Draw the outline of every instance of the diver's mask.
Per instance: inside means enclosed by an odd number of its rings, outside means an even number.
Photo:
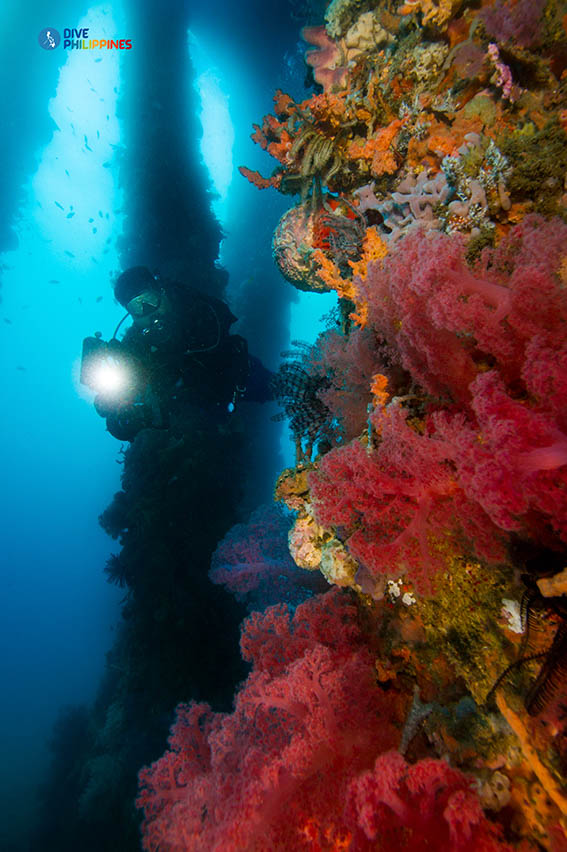
[[[171,307],[163,290],[148,289],[143,291],[127,303],[126,308],[134,320],[134,324],[148,343],[158,348],[168,342],[172,333],[172,324]]]
[[[127,303],[126,308],[135,321],[147,318],[159,310],[162,302],[162,290],[146,289],[137,295]]]

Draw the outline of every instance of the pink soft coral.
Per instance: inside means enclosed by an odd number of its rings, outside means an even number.
[[[205,704],[179,705],[167,752],[150,767],[141,770],[138,806],[144,809],[143,848],[147,852],[310,852],[342,849],[360,852],[433,849],[506,852],[495,831],[487,822],[465,776],[440,761],[424,760],[410,767],[395,751],[407,700],[392,688],[386,693],[375,683],[374,660],[356,623],[356,611],[346,594],[335,590],[299,606],[292,618],[286,607],[276,607],[247,621],[243,635],[243,652],[256,666],[236,698],[233,714],[216,714]]]
[[[476,852],[503,851],[510,848],[500,841],[498,830],[490,824],[484,815],[477,796],[471,789],[470,779],[441,760],[424,759],[412,766],[408,765],[402,756],[396,752],[388,752],[378,757],[372,771],[366,772],[350,784],[348,811],[353,822],[357,820],[368,840],[377,840],[380,849],[414,852],[427,852],[432,849]]]
[[[432,398],[413,429],[409,427],[404,412],[393,405],[372,415],[376,445],[365,449],[358,440],[325,456],[310,481],[317,521],[336,528],[354,556],[374,573],[390,576],[404,572],[422,591],[429,591],[435,571],[435,543],[448,534],[466,537],[478,556],[491,560],[503,559],[506,533],[516,532],[556,547],[567,538],[567,290],[560,275],[567,238],[567,225],[558,219],[548,222],[530,215],[495,249],[486,251],[473,270],[465,264],[463,236],[409,234],[381,264],[371,265],[366,279],[357,279],[357,286],[368,302],[369,327],[385,341],[390,363],[397,361]]]
[[[459,483],[469,499],[477,502],[502,530],[515,531],[551,542],[550,536],[556,536],[567,544],[567,435],[559,427],[563,421],[548,409],[557,404],[557,397],[550,406],[527,405],[526,401],[511,398],[497,372],[492,371],[479,376],[472,385],[474,421],[444,411],[433,416],[439,435],[455,447],[454,459]],[[553,382],[553,365],[549,363],[549,380]],[[537,373],[542,368],[537,364]],[[531,372],[529,365],[525,372]]]
[[[317,521],[323,525],[335,527],[353,555],[370,570],[394,579],[404,572],[420,591],[427,592],[440,565],[434,546],[449,534],[463,536],[476,547],[478,555],[493,560],[502,559],[504,552],[497,528],[477,502],[467,496],[455,475],[454,444],[444,436],[417,434],[406,422],[407,412],[394,405],[383,411],[377,411],[371,418],[380,438],[375,450],[367,449],[357,440],[322,457],[318,470],[310,474],[309,484]]]
[[[303,600],[315,591],[322,591],[325,584],[321,576],[298,568],[289,554],[288,535],[294,518],[275,503],[258,506],[246,524],[238,524],[230,529],[213,554],[209,576],[213,583],[222,584],[241,601],[245,601],[250,609],[262,609],[271,604],[282,601],[295,605]]]
[[[394,371],[386,365],[385,358],[389,355],[380,344],[372,330],[355,328],[347,336],[336,330],[330,330],[320,335],[311,351],[308,368],[317,375],[324,375],[328,380],[326,385],[317,395],[330,411],[331,416],[337,419],[343,440],[348,441],[358,435],[364,430],[368,416],[367,407],[372,400],[371,385],[373,376],[378,372],[388,376],[390,389],[395,388]]]
[[[166,755],[140,773],[139,807],[144,808],[143,847],[148,852],[187,852],[206,849],[212,852],[262,852],[269,850],[313,850],[319,838],[323,849],[332,849],[331,838],[349,834],[341,814],[349,781],[359,773],[370,768],[378,754],[395,746],[399,737],[400,704],[395,695],[384,696],[373,678],[373,660],[353,619],[353,609],[345,594],[332,592],[299,606],[292,618],[284,606],[254,617],[243,630],[243,654],[255,661],[255,668],[237,697],[233,714],[214,714],[207,705],[180,705]]]
[[[314,45],[316,49],[308,50],[305,55],[305,60],[314,70],[314,78],[323,88],[326,93],[335,90],[344,88],[348,77],[348,70],[346,66],[340,66],[341,58],[341,51],[338,45],[328,34],[324,26],[312,26],[301,29],[301,37],[310,44]]]
[[[370,264],[366,279],[355,278],[354,285],[367,303],[369,324],[397,353],[401,364],[429,394],[467,406],[471,402],[470,384],[488,361],[495,362],[505,382],[519,382],[528,355],[536,340],[554,350],[564,344],[567,325],[567,291],[557,273],[567,240],[567,225],[558,219],[546,223],[541,217],[529,216],[509,234],[497,249],[484,251],[481,262],[470,270],[464,260],[465,241],[461,234],[410,233],[382,263]]]

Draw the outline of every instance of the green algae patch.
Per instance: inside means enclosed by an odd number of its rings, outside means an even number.
[[[533,199],[533,211],[546,216],[561,215],[565,216],[565,210],[561,207],[560,200],[563,194],[565,177],[567,170],[567,136],[557,120],[547,124],[539,131],[530,123],[499,140],[499,148],[512,166],[512,171],[506,185],[514,200]]]

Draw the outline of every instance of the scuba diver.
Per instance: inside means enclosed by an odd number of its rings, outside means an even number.
[[[188,286],[153,275],[146,267],[133,267],[122,273],[116,281],[114,292],[117,300],[127,311],[109,342],[103,341],[100,332],[84,340],[80,381],[97,392],[94,402],[97,413],[106,419],[108,431],[119,440],[130,441],[144,428],[169,429],[171,415],[181,410],[189,399],[220,415],[232,412],[239,400],[265,402],[273,399],[271,384],[272,374],[257,358],[248,354],[247,342],[242,336],[230,334],[230,326],[237,320],[226,303]],[[130,315],[132,324],[120,342],[116,336],[121,324]]]

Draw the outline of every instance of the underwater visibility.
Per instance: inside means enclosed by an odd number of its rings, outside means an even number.
[[[2,654],[4,693],[1,849],[15,852],[567,852],[567,3],[560,0],[265,0],[110,0],[91,6],[72,0],[36,1],[29,12],[3,9],[0,22],[18,37],[2,69],[4,94],[17,105],[3,135],[6,175],[0,217],[5,408],[3,526],[7,559]]]

